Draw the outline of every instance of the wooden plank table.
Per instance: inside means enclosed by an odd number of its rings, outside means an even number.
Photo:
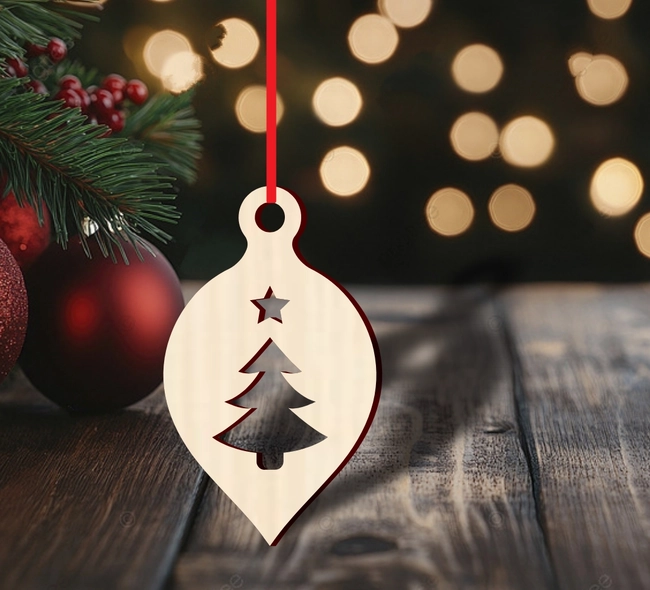
[[[380,407],[368,437],[343,472],[304,513],[277,547],[269,548],[251,524],[201,471],[176,435],[160,391],[126,411],[104,416],[70,416],[38,395],[18,373],[5,382],[0,393],[0,587],[4,590],[202,589],[364,590],[521,589],[650,589],[650,286],[532,285],[495,291],[481,286],[462,288],[360,288],[352,290],[373,323],[383,355],[384,383]]]

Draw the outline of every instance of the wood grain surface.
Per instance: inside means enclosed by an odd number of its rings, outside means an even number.
[[[600,287],[589,285],[580,287],[539,286],[515,289],[505,299],[512,330],[512,347],[517,357],[517,396],[523,429],[532,464],[542,524],[561,589],[586,588],[648,589],[650,584],[650,290],[646,287]]]
[[[642,590],[650,587],[650,287],[532,285],[496,293],[486,288],[367,288],[352,290],[376,329],[384,364],[384,386],[378,415],[362,447],[341,474],[302,515],[277,547],[270,547],[230,500],[202,473],[174,431],[160,391],[135,407],[107,416],[71,417],[42,398],[17,374],[3,384],[0,393],[0,589],[87,590],[120,589],[233,590],[513,589]]]

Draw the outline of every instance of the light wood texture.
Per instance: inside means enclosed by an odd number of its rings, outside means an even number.
[[[165,358],[165,391],[169,410],[183,441],[204,470],[248,517],[269,544],[275,543],[291,520],[345,463],[367,428],[378,403],[377,360],[369,328],[351,300],[336,284],[304,264],[294,242],[303,222],[300,203],[287,191],[277,188],[277,203],[285,215],[283,226],[275,232],[265,232],[256,222],[258,210],[266,204],[266,188],[259,188],[246,197],[240,207],[239,222],[248,244],[245,254],[238,263],[206,284],[190,301],[173,329]],[[272,294],[287,302],[279,312],[282,322],[260,313],[259,301]],[[276,358],[276,368],[265,372],[271,350]],[[266,387],[278,375],[280,387]]]
[[[561,589],[588,588],[650,588],[650,315],[650,289],[637,287],[612,287],[605,289],[592,284],[568,289],[556,286],[538,286],[515,289],[506,299],[514,339],[513,348],[520,360],[518,374],[518,397],[524,432],[531,459],[543,525]]]
[[[463,292],[430,289],[413,291],[392,290],[353,292],[371,318],[390,315],[395,321],[374,323],[385,362],[384,383],[380,409],[367,439],[338,478],[299,519],[277,548],[265,548],[252,528],[220,490],[210,483],[187,546],[176,567],[173,587],[180,589],[233,587],[241,579],[246,588],[344,589],[371,588],[555,588],[538,526],[527,465],[520,445],[511,384],[511,368],[500,329],[500,321],[486,293],[480,289]]]

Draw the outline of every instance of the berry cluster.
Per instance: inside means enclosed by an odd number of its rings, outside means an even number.
[[[84,87],[79,78],[73,75],[65,75],[58,80],[58,88],[52,99],[63,101],[64,106],[70,108],[80,108],[92,124],[101,124],[108,127],[107,135],[119,132],[124,128],[126,117],[125,104],[126,100],[137,106],[145,104],[149,94],[147,86],[141,81],[136,79],[128,81],[118,74],[112,74],[104,78],[99,87],[95,86]],[[67,56],[68,49],[64,41],[53,37],[45,48],[28,42],[25,47],[27,59],[47,57],[53,64],[57,64]],[[29,65],[22,60],[17,58],[6,59],[5,71],[7,75],[22,78],[29,77]],[[27,90],[46,95],[50,94],[46,85],[40,80],[33,78],[24,85]]]
[[[63,100],[65,106],[71,108],[78,108],[89,117],[91,123],[106,125],[113,132],[119,132],[124,128],[126,116],[124,104],[127,100],[136,105],[141,105],[148,99],[148,88],[141,80],[131,80],[127,82],[123,77],[117,74],[112,74],[104,78],[100,87],[90,86],[84,89],[82,83],[76,76],[68,75],[62,77],[59,81],[59,91],[54,95],[54,99]]]

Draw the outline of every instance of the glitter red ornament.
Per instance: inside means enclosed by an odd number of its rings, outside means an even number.
[[[0,239],[0,382],[4,379],[15,364],[22,347],[27,326],[28,314],[28,301],[21,271],[6,244]]]
[[[165,349],[173,326],[183,308],[183,299],[179,281],[170,264],[158,250],[151,246],[155,256],[139,247],[144,260],[140,261],[133,246],[125,242],[123,246],[129,260],[128,266],[118,255],[118,263],[103,257],[95,240],[91,238],[89,244],[93,258],[89,259],[83,251],[80,238],[74,238],[65,250],[53,243],[25,275],[31,311],[26,341],[20,363],[27,376],[42,393],[60,405],[74,411],[109,411],[135,403],[149,394],[161,383]]]
[[[0,198],[0,237],[6,244],[21,268],[25,269],[35,261],[49,245],[51,238],[51,225],[49,213],[44,211],[43,225],[39,223],[38,216],[34,208],[25,203],[22,208],[17,202],[13,193],[9,193],[4,199]]]

